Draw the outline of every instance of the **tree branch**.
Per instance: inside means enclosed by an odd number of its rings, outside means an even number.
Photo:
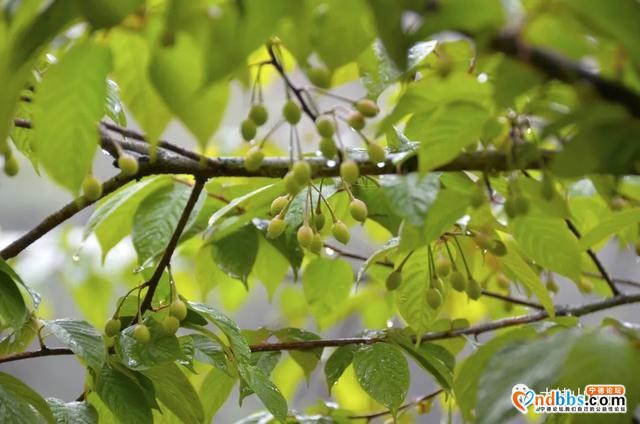
[[[624,106],[628,112],[636,117],[640,117],[640,95],[625,85],[602,77],[596,73],[554,52],[528,45],[516,33],[508,32],[495,37],[492,42],[493,48],[530,65],[551,77],[567,83],[574,83],[580,81],[586,81],[595,89],[602,98]]]
[[[422,396],[411,402],[406,403],[398,408],[398,411],[402,411],[416,405],[436,397],[445,391],[442,388],[431,393]],[[382,417],[393,413],[389,410],[380,412],[371,414],[349,416],[348,419],[364,419],[368,422],[376,418]]]
[[[206,179],[200,178],[196,178],[193,188],[183,211],[176,225],[176,227],[168,244],[151,277],[145,284],[147,291],[140,307],[140,314],[147,310],[151,309],[153,297],[165,268],[169,265],[172,255],[176,247],[200,194],[203,190]]]
[[[511,317],[493,321],[469,327],[447,331],[427,333],[421,337],[421,341],[431,341],[454,338],[461,336],[473,336],[502,329],[541,321],[549,317],[547,311],[540,311],[535,313],[516,317]],[[347,338],[286,342],[263,343],[250,346],[250,351],[255,352],[299,350],[307,350],[328,347],[336,347],[355,344],[371,344],[388,341],[385,337],[357,338]],[[640,293],[631,295],[619,295],[599,301],[577,306],[556,307],[556,316],[573,316],[577,317],[616,307],[640,302]],[[32,358],[59,355],[70,355],[74,353],[69,349],[60,349],[56,348],[18,353],[0,358],[0,363]]]

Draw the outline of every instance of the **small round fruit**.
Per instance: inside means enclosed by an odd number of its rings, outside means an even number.
[[[610,206],[612,210],[617,211],[621,210],[627,206],[627,202],[623,197],[619,196],[614,196],[610,201]]]
[[[514,200],[514,204],[518,215],[525,215],[528,213],[529,209],[529,202],[527,198],[523,196],[519,195],[521,196],[516,196]]]
[[[493,246],[495,241],[491,236],[487,234],[482,232],[477,232],[474,237],[474,241],[480,248],[484,250],[488,250]]]
[[[592,293],[594,287],[592,282],[588,280],[582,278],[577,281],[577,286],[580,292],[584,294],[588,294]]]
[[[251,119],[246,119],[241,122],[240,130],[242,137],[245,141],[251,141],[256,135],[257,131],[257,127],[255,122]]]
[[[347,159],[341,163],[340,168],[340,175],[344,181],[351,184],[355,182],[359,177],[360,173],[359,168],[355,161],[351,160],[352,159]]]
[[[499,274],[496,278],[496,284],[502,289],[508,289],[510,286],[510,280],[503,274]]]
[[[328,69],[324,67],[311,67],[307,72],[307,76],[312,84],[320,88],[326,89],[330,87],[331,75]]]
[[[298,229],[297,234],[297,239],[300,246],[304,248],[308,248],[310,246],[312,239],[314,235],[312,228],[308,225],[304,224]]]
[[[321,116],[317,118],[315,123],[317,132],[321,137],[328,138],[333,136],[335,132],[335,125],[331,117],[327,116]]]
[[[354,111],[348,116],[347,121],[348,125],[355,130],[358,131],[363,130],[366,125],[365,117],[359,112],[358,111]]]
[[[138,160],[130,154],[124,153],[118,157],[118,166],[123,174],[131,176],[131,175],[135,175],[138,171],[139,167]]]
[[[170,307],[169,314],[174,317],[181,321],[182,320],[186,318],[188,311],[186,304],[181,300],[177,299],[177,300],[173,301]]]
[[[315,227],[317,231],[318,231],[322,230],[325,224],[325,215],[321,212],[317,213],[315,213],[313,217]]]
[[[258,170],[261,166],[264,159],[264,153],[259,146],[254,146],[245,154],[244,161],[244,165],[245,169],[252,172]]]
[[[289,200],[288,196],[279,196],[272,201],[270,208],[270,212],[272,216],[278,215],[286,206],[288,204]]]
[[[261,104],[256,104],[251,107],[249,114],[249,118],[258,126],[265,124],[268,119],[268,112],[265,106]]]
[[[453,69],[453,64],[451,60],[447,58],[442,58],[444,59],[438,60],[435,64],[435,70],[440,77],[444,78],[448,76],[451,72]]]
[[[366,117],[375,117],[379,112],[379,108],[375,102],[369,99],[361,99],[355,103],[356,110]]]
[[[349,206],[349,210],[352,217],[356,220],[360,222],[365,221],[368,215],[367,205],[361,200],[357,199],[353,199]]]
[[[319,234],[313,234],[313,236],[310,243],[308,248],[312,253],[316,254],[320,254],[322,250],[324,244],[322,239]]]
[[[295,196],[302,188],[303,187],[295,177],[291,171],[290,171],[285,175],[284,180],[285,187],[287,191],[291,196]]]
[[[319,145],[319,149],[323,156],[328,159],[333,159],[336,155],[338,150],[335,141],[331,137],[327,138],[321,138]]]
[[[385,283],[386,287],[388,291],[393,291],[395,290],[401,285],[402,281],[402,273],[398,270],[393,270],[387,277]]]
[[[109,337],[113,337],[118,334],[121,328],[121,323],[119,319],[109,319],[105,325],[105,329],[104,330],[105,334]]]
[[[474,278],[470,278],[472,279],[469,279],[467,284],[466,291],[467,294],[470,299],[475,300],[479,299],[482,293],[482,289],[480,283],[476,280]]]
[[[500,240],[494,240],[493,245],[490,247],[489,251],[495,255],[496,256],[503,256],[507,254],[507,249],[505,244]]]
[[[440,277],[445,277],[450,274],[451,267],[451,263],[448,258],[443,257],[439,257],[435,262],[435,266],[436,272]]]
[[[370,162],[377,164],[378,163],[385,162],[386,156],[385,149],[379,144],[374,142],[370,142],[367,147],[368,156]]]
[[[435,275],[433,275],[432,278],[432,287],[443,293],[445,289],[443,281]]]
[[[7,176],[12,177],[18,174],[20,165],[15,155],[8,155],[10,156],[5,156],[4,171]]]
[[[180,322],[176,317],[172,316],[169,316],[165,317],[162,323],[163,327],[165,333],[170,334],[175,334],[178,330],[180,326]]]
[[[503,206],[504,206],[504,210],[506,215],[511,219],[517,217],[518,213],[514,200],[511,198],[507,198],[509,199],[506,199]]]
[[[286,121],[293,125],[295,125],[300,121],[301,117],[301,112],[300,108],[296,102],[290,99],[284,104],[282,112],[284,117]]]
[[[450,280],[451,287],[455,290],[461,292],[465,291],[467,286],[467,280],[463,273],[459,271],[456,270],[451,273]]]
[[[269,223],[267,230],[267,237],[274,239],[278,237],[283,233],[286,226],[286,222],[278,216],[275,216]]]
[[[556,282],[551,278],[549,278],[546,283],[546,289],[553,293],[557,293],[559,289],[559,288]]]
[[[337,221],[331,226],[331,231],[334,238],[339,242],[346,245],[350,239],[350,233],[348,227],[341,221]]]
[[[432,309],[436,309],[441,306],[443,300],[440,291],[435,288],[432,287],[427,290],[426,297],[426,299],[428,304]]]
[[[88,200],[92,201],[96,201],[101,197],[102,193],[102,185],[99,180],[92,175],[87,175],[84,180],[82,186],[82,191],[84,195]]]
[[[482,187],[478,185],[475,185],[470,194],[470,203],[473,208],[476,209],[480,208],[485,202],[486,198],[485,193]]]
[[[137,324],[134,329],[133,334],[134,339],[139,342],[145,344],[149,342],[151,338],[151,335],[149,330],[147,326],[143,324]]]
[[[298,160],[300,161],[295,162],[292,168],[292,172],[294,177],[298,182],[302,186],[306,185],[310,180],[311,176],[311,168],[308,162],[303,160]]]

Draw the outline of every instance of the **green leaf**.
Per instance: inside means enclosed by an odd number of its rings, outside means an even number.
[[[206,375],[199,390],[199,396],[203,405],[205,414],[205,422],[211,422],[217,412],[227,399],[238,378],[230,375],[217,368],[213,368]]]
[[[256,394],[260,399],[266,408],[273,414],[275,418],[283,422],[285,421],[288,413],[288,407],[285,399],[278,388],[271,382],[266,374],[260,368],[245,364],[239,364],[238,370],[242,378],[246,383]]]
[[[410,374],[406,359],[397,347],[387,343],[377,343],[372,345],[360,347],[355,353],[353,364],[356,376],[363,389],[375,400],[390,409],[394,415],[402,404],[407,394],[410,381]]]
[[[480,347],[462,363],[456,374],[454,382],[454,389],[456,400],[459,406],[464,419],[470,421],[474,420],[473,410],[476,406],[478,394],[480,376],[487,369],[487,365],[493,356],[506,345],[510,343],[525,340],[536,335],[534,327],[529,326],[516,329],[497,336]]]
[[[191,343],[193,350],[193,358],[201,362],[211,365],[224,371],[228,371],[226,356],[222,347],[219,343],[201,334],[191,334],[180,338],[181,343]]]
[[[281,251],[269,241],[276,241],[272,239],[267,240],[260,236],[258,252],[253,269],[255,275],[263,284],[267,290],[270,301],[276,290],[281,283],[285,281],[290,265],[289,259],[282,254]],[[300,260],[298,263],[294,258],[294,263],[301,264],[303,253],[300,251]],[[294,267],[294,274],[297,273],[297,268]],[[295,252],[291,251],[291,258]]]
[[[148,75],[148,68],[150,60],[150,52],[144,37],[130,31],[117,28],[113,28],[109,33],[109,43],[113,57],[113,75],[122,90],[121,96],[128,109],[151,142],[155,142],[161,135],[171,118],[171,114],[152,85]]]
[[[594,228],[580,238],[579,245],[582,250],[586,250],[614,234],[640,222],[640,209],[636,208],[633,208],[614,213],[606,217]]]
[[[279,351],[269,351],[267,352],[252,352],[249,364],[248,365],[256,368],[263,372],[266,377],[269,377],[278,363],[283,353]],[[248,396],[255,393],[253,389],[248,384],[244,379],[241,379],[240,384],[240,393],[239,397],[240,403]]]
[[[61,400],[53,398],[47,398],[46,400],[55,418],[55,422],[58,424],[93,424],[98,423],[98,414],[96,410],[92,405],[85,402],[65,402]]]
[[[427,175],[421,175],[417,173],[411,173],[404,175],[388,175],[380,178],[380,184],[384,194],[392,205],[397,209],[397,213],[408,221],[413,225],[418,227],[422,225],[429,209],[435,200],[440,188],[440,182],[438,173],[431,173]]]
[[[144,264],[165,249],[174,231],[192,190],[189,186],[177,182],[171,185],[158,188],[144,198],[138,207],[133,218],[132,240],[138,256],[138,264]],[[205,195],[201,195],[192,212],[185,228],[188,229],[193,223],[204,202]]]
[[[118,125],[125,127],[127,126],[127,121],[123,106],[120,97],[120,88],[113,80],[109,79],[107,81],[107,90],[106,97],[105,114]]]
[[[42,321],[45,326],[56,338],[73,351],[76,355],[87,363],[91,367],[97,370],[101,368],[106,358],[107,353],[104,342],[100,333],[93,327],[85,321],[81,321],[68,319],[59,319],[50,321]]]
[[[44,419],[47,423],[54,423],[55,420],[49,407],[46,402],[41,396],[20,380],[13,376],[0,372],[0,406],[0,422],[7,423],[29,423],[40,422]]]
[[[204,420],[204,410],[197,393],[185,375],[178,366],[172,363],[169,363],[154,367],[143,372],[153,383],[157,399],[164,405],[185,424],[201,424]]]
[[[542,75],[537,72],[531,67],[524,63],[507,57],[504,57],[496,69],[495,86],[495,90],[494,94],[497,105],[505,108],[514,106],[516,97],[539,84],[543,80]]]
[[[4,329],[8,327],[20,328],[28,318],[28,311],[21,293],[13,279],[0,269],[0,329]]]
[[[220,123],[224,114],[229,95],[229,86],[226,82],[205,86],[206,78],[203,57],[195,40],[184,33],[178,33],[173,45],[156,50],[149,67],[149,73],[151,80],[166,104],[186,126],[197,139],[201,148],[205,148],[209,139]]]
[[[304,372],[305,376],[308,382],[311,375],[321,358],[323,350],[322,348],[314,348],[316,349],[304,350],[289,350],[288,352],[297,364],[301,367]],[[285,328],[272,332],[280,341],[285,342],[310,341],[322,339],[318,335],[308,331],[296,328]]]
[[[145,370],[153,367],[157,365],[175,361],[180,358],[182,354],[178,340],[175,335],[167,334],[160,323],[151,318],[146,318],[144,323],[149,329],[151,336],[149,343],[140,343],[133,336],[135,326],[126,327],[116,338],[115,343],[115,349],[124,364],[129,368],[133,370]]]
[[[466,32],[475,34],[484,30],[489,30],[502,27],[506,15],[505,8],[500,0],[449,0],[439,5],[434,13],[430,13],[424,22],[422,30],[418,32],[423,36],[434,33],[453,28]]]
[[[420,141],[419,150],[419,173],[425,173],[452,160],[467,146],[478,141],[482,134],[484,126],[489,118],[489,113],[485,108],[473,102],[465,101],[459,101],[445,104],[434,112],[422,114],[416,114],[407,124],[405,131],[409,138]]]
[[[152,424],[153,420],[151,410],[152,406],[149,401],[150,394],[145,387],[143,387],[135,377],[117,369],[110,365],[105,365],[97,377],[95,389],[100,398],[118,420],[123,424]]]
[[[214,308],[204,304],[192,302],[189,302],[189,306],[196,311],[202,314],[211,322],[221,330],[229,340],[230,345],[239,363],[248,363],[251,352],[247,341],[236,324],[231,319],[224,315]]]
[[[345,345],[337,348],[326,361],[324,370],[327,387],[330,393],[332,388],[352,362],[358,346],[354,345]]]
[[[469,196],[465,193],[450,189],[441,189],[438,194],[436,200],[432,203],[422,227],[423,231],[423,243],[429,243],[439,238],[444,232],[448,230],[464,215],[469,203]]]
[[[84,16],[93,28],[97,29],[115,26],[124,20],[126,16],[132,13],[139,7],[144,4],[144,0],[84,0],[79,2],[80,8]]]
[[[304,271],[302,281],[305,298],[312,314],[319,320],[331,313],[348,299],[348,298],[354,278],[353,272],[350,264],[343,260],[335,260],[324,258],[317,258],[308,264]]]
[[[369,256],[363,263],[357,273],[356,280],[356,284],[359,284],[368,268],[388,255],[389,253],[397,248],[399,244],[399,239],[395,237],[388,240],[384,245]]]
[[[29,294],[31,298],[34,308],[38,308],[41,300],[41,296],[36,292],[29,287],[22,279],[7,263],[3,258],[0,258],[0,273],[4,273],[10,277],[15,283],[22,286]]]
[[[107,74],[111,67],[111,58],[108,48],[84,42],[75,45],[61,57],[60,61],[46,72],[35,97],[33,121],[34,129],[34,146],[38,156],[38,162],[46,171],[52,179],[77,195],[85,177],[91,170],[93,158],[99,142],[99,136],[96,125],[104,113]]]
[[[5,356],[14,353],[26,351],[37,335],[40,325],[36,319],[32,317],[32,318],[28,320],[19,328],[7,333],[0,341],[0,356]]]
[[[423,247],[412,254],[403,267],[403,280],[401,285],[395,292],[395,301],[400,315],[415,332],[419,336],[428,331],[435,317],[434,311],[428,304],[426,298],[426,294],[429,287],[428,278],[428,273],[427,248]]]
[[[501,257],[500,260],[504,268],[505,273],[511,278],[521,283],[536,296],[538,300],[549,314],[551,317],[555,316],[555,309],[551,298],[548,291],[537,275],[533,270],[518,253],[518,246],[510,240],[504,240],[507,250],[507,254]]]
[[[252,269],[257,257],[259,245],[259,239],[258,234],[255,228],[252,224],[247,224],[238,230],[227,236],[214,242],[212,252],[213,258],[220,269],[233,278],[240,279],[247,287],[248,281],[248,277]]]
[[[409,339],[396,334],[391,333],[392,340],[396,343],[420,365],[424,369],[429,372],[443,389],[450,391],[453,385],[453,369],[455,362],[455,358],[444,348],[438,345],[431,343],[423,343],[417,346]]]
[[[550,217],[539,214],[530,213],[510,221],[509,225],[513,236],[526,255],[530,256],[536,262],[543,267],[563,275],[575,281],[579,280],[581,263],[580,254],[580,247],[576,238],[562,219]]]

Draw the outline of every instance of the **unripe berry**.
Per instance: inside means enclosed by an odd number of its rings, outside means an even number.
[[[614,196],[610,201],[610,206],[612,210],[617,211],[621,210],[627,206],[627,202],[623,197],[619,196]]]
[[[316,254],[320,254],[322,250],[323,246],[323,242],[322,239],[319,234],[313,234],[313,236],[310,243],[308,248],[312,253]]]
[[[455,270],[451,273],[450,279],[450,283],[452,288],[457,291],[462,292],[466,290],[467,284],[467,280],[463,273],[459,271]]]
[[[178,330],[180,326],[180,322],[176,317],[170,316],[166,316],[168,317],[165,317],[162,323],[164,332],[168,334],[175,334]]]
[[[402,281],[402,273],[398,270],[393,270],[387,277],[385,283],[386,287],[388,291],[393,291],[395,290],[401,285]]]
[[[370,142],[367,147],[368,156],[370,162],[377,164],[386,161],[386,156],[385,149],[379,144],[375,142]]]
[[[131,175],[135,175],[138,171],[139,165],[138,160],[130,154],[124,153],[118,157],[118,166],[121,170],[123,174],[131,176]]]
[[[436,309],[441,306],[443,300],[442,297],[441,293],[435,288],[432,287],[427,290],[426,297],[426,299],[428,304],[432,309]]]
[[[287,205],[289,200],[287,196],[279,196],[272,201],[270,208],[270,212],[272,216],[278,215],[286,206]]]
[[[580,292],[584,294],[590,294],[593,290],[593,283],[590,281],[582,278],[577,281],[577,286]]]
[[[291,171],[285,175],[284,179],[285,187],[287,191],[291,196],[295,196],[302,188],[302,186],[299,182],[295,177]]]
[[[341,221],[337,221],[332,225],[331,229],[333,237],[339,242],[346,245],[350,239],[350,234],[349,230],[345,224]]]
[[[246,119],[241,122],[240,130],[242,137],[245,141],[251,141],[256,135],[257,131],[257,127],[255,122],[251,119]]]
[[[431,281],[432,287],[443,293],[445,289],[443,281],[441,279],[434,275]]]
[[[302,160],[299,161],[295,162],[292,168],[292,172],[294,177],[301,186],[306,185],[310,181],[311,175],[311,168],[308,162]]]
[[[503,256],[507,254],[507,249],[505,244],[500,240],[494,240],[493,244],[489,250],[492,253],[496,256]]]
[[[527,198],[521,195],[515,197],[514,201],[514,205],[517,213],[517,215],[525,215],[528,213],[529,209],[529,202]]]
[[[451,267],[451,263],[448,258],[443,257],[439,257],[435,262],[435,266],[436,272],[440,277],[445,277],[450,273]]]
[[[134,339],[140,343],[141,343],[145,344],[149,342],[151,338],[151,335],[149,330],[147,326],[143,324],[137,324],[134,329],[133,334]]]
[[[169,314],[174,317],[181,321],[181,320],[185,319],[188,313],[188,310],[186,304],[182,301],[178,299],[174,301],[173,301],[170,307]]]
[[[481,295],[482,289],[479,282],[473,278],[469,279],[467,284],[466,291],[467,294],[470,299],[475,300],[479,299]]]
[[[287,101],[283,107],[282,113],[286,121],[293,125],[295,125],[300,121],[301,117],[301,112],[300,108],[295,101],[291,100],[287,100]]]
[[[350,213],[352,217],[356,220],[361,222],[365,221],[368,215],[367,205],[362,201],[358,199],[354,199],[350,202],[349,209]]]
[[[512,219],[516,217],[517,217],[518,213],[514,200],[511,198],[507,198],[509,199],[506,199],[503,206],[504,206],[504,211],[508,218]]]
[[[361,130],[365,127],[366,123],[364,116],[359,112],[355,111],[349,115],[349,116],[347,120],[348,125],[352,128],[357,131]]]
[[[319,149],[323,156],[328,159],[331,159],[335,157],[337,153],[337,147],[335,141],[331,138],[321,138],[319,145]]]
[[[369,99],[362,99],[357,101],[355,105],[356,110],[366,117],[375,117],[379,113],[379,109],[375,102]]]
[[[82,190],[85,197],[90,201],[94,201],[100,198],[102,194],[102,185],[99,180],[98,180],[92,175],[87,175],[84,180],[82,186]]]
[[[546,283],[546,289],[553,293],[557,293],[559,289],[559,288],[556,282],[551,278],[549,278]]]
[[[121,328],[121,323],[119,319],[109,319],[105,325],[105,329],[104,330],[105,334],[109,337],[113,337],[118,334]]]
[[[330,87],[330,83],[331,77],[330,73],[328,69],[324,67],[312,67],[307,71],[307,75],[311,83],[316,86],[325,89]]]
[[[325,224],[325,215],[321,212],[314,214],[313,218],[315,227],[317,231],[318,231],[322,230]]]
[[[265,106],[261,104],[256,104],[251,107],[249,114],[249,118],[258,126],[263,125],[268,119],[268,112]]]
[[[480,208],[484,203],[486,199],[485,193],[482,187],[476,184],[472,189],[470,195],[470,203],[473,208],[476,209]]]
[[[335,132],[335,125],[331,117],[327,116],[321,116],[316,119],[315,125],[316,123],[316,129],[318,133],[321,137],[328,138],[332,137]]]
[[[267,230],[267,237],[274,239],[278,237],[283,233],[286,226],[286,222],[278,216],[275,216],[269,223]]]
[[[304,248],[308,248],[310,246],[312,239],[314,235],[312,228],[308,225],[304,224],[298,229],[297,234],[297,239],[300,246]]]
[[[494,240],[491,236],[487,234],[482,232],[477,232],[474,237],[474,241],[481,249],[486,250],[490,249],[494,244]]]
[[[252,172],[258,170],[261,166],[264,159],[264,153],[259,146],[254,146],[246,152],[244,159],[244,165],[245,169]]]
[[[18,174],[20,166],[18,161],[15,155],[12,154],[8,156],[5,156],[4,171],[7,176],[12,177]]]
[[[340,175],[344,181],[351,184],[355,182],[359,177],[359,168],[355,161],[351,160],[352,159],[347,159],[341,163],[340,168]]]
[[[496,278],[496,282],[498,286],[499,287],[503,289],[508,289],[510,286],[510,282],[508,278],[503,274],[499,274]]]

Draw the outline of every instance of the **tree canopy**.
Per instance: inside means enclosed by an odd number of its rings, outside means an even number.
[[[484,423],[504,422],[520,414],[511,401],[513,387],[585,389],[588,384],[624,384],[627,413],[536,415],[547,422],[629,422],[640,400],[640,333],[638,325],[607,317],[599,326],[583,326],[581,316],[640,302],[640,283],[614,277],[597,254],[608,243],[640,253],[640,2],[634,0],[0,0],[0,160],[7,178],[18,174],[24,157],[39,175],[66,190],[74,199],[0,250],[0,363],[73,354],[87,371],[77,400],[43,397],[18,378],[0,370],[0,423],[210,423],[235,389],[240,400],[255,395],[263,407],[241,423],[422,422],[436,403],[444,419]],[[15,270],[24,262],[36,260],[19,254],[85,208],[93,208],[81,237],[98,241],[104,267],[78,261],[84,272],[68,290],[84,318],[69,318],[41,309],[41,296]],[[276,318],[259,328],[242,328],[230,317],[250,292],[265,290]],[[314,373],[323,374],[328,392],[313,403],[291,406]],[[168,125],[177,120],[188,132],[195,145],[165,138]],[[92,171],[103,151],[108,155],[113,177],[101,182]],[[132,246],[132,256],[113,265],[108,255],[120,242]],[[329,337],[355,317],[362,330],[341,338]],[[579,304],[561,305],[556,301],[558,290],[585,298]],[[410,382],[427,381],[437,389],[415,397]],[[217,131],[225,118],[237,124],[233,133]],[[58,248],[72,254],[75,248],[62,235]],[[241,117],[226,106],[243,103]]]

